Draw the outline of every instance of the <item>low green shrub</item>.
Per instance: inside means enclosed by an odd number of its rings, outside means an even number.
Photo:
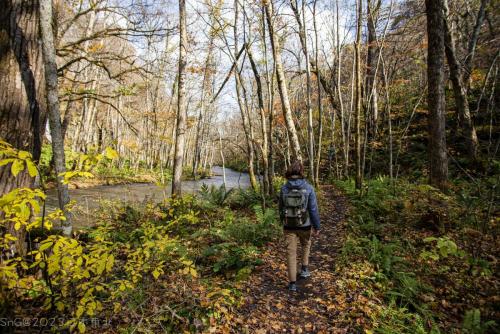
[[[242,268],[255,265],[260,261],[258,257],[258,248],[279,236],[282,230],[277,218],[276,211],[272,208],[268,208],[264,210],[259,206],[254,207],[255,220],[245,217],[241,217],[235,218],[233,212],[227,212],[222,220],[215,223],[208,233],[212,238],[212,243],[203,250],[201,256],[203,261],[208,262],[212,267],[214,272],[223,272]]]
[[[404,307],[399,307],[395,301],[391,301],[388,306],[381,309],[373,319],[374,323],[374,328],[373,333],[388,334],[426,334],[430,332],[426,328],[424,319],[418,315]],[[439,332],[437,329],[429,333],[438,334]]]
[[[206,201],[209,206],[216,207],[222,207],[227,203],[231,196],[234,191],[234,188],[226,189],[225,185],[223,184],[218,187],[214,185],[209,186],[204,183],[200,188],[199,194],[202,200]]]
[[[474,309],[472,310],[468,310],[465,314],[462,325],[462,330],[464,334],[482,334],[489,333],[490,330],[498,329],[496,322],[491,320],[489,321],[482,321],[481,317],[481,313],[479,309]]]
[[[250,208],[263,202],[262,194],[260,191],[256,191],[251,188],[245,189],[239,189],[233,198],[230,203],[230,207],[235,209],[240,208]]]

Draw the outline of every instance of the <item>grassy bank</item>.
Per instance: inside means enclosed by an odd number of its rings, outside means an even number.
[[[356,284],[366,290],[365,295],[374,302],[366,314],[371,323],[370,327],[377,333],[491,333],[499,327],[493,322],[499,318],[498,279],[498,240],[491,236],[498,235],[498,208],[494,207],[498,192],[494,193],[494,180],[483,180],[480,185],[458,182],[452,187],[451,195],[446,195],[427,185],[418,185],[401,180],[391,184],[386,177],[368,181],[361,197],[354,189],[354,182],[348,181],[335,183],[349,196],[352,205],[348,236],[343,249],[343,272],[347,274],[360,273],[356,278]]]

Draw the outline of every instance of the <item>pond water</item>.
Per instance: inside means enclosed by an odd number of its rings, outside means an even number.
[[[150,201],[156,202],[160,202],[165,198],[170,196],[171,190],[171,185],[166,186],[160,186],[150,183],[132,183],[134,184],[112,185],[105,185],[82,189],[73,189],[69,190],[71,199],[76,201],[74,225],[79,226],[90,225],[93,212],[99,207],[102,200],[118,201],[124,203],[138,203]],[[195,181],[189,180],[182,182],[182,191],[185,193],[196,193],[203,184],[219,186],[223,184],[223,168],[216,166],[212,168],[213,177],[208,178]],[[239,172],[225,168],[226,180],[226,188],[239,188],[244,189],[250,187],[250,182],[248,174]],[[56,189],[48,190],[46,202],[47,209],[50,211],[58,207],[57,193]]]

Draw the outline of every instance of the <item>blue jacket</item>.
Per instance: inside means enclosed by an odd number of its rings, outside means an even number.
[[[316,196],[314,189],[305,179],[289,179],[287,183],[282,186],[279,199],[279,207],[280,217],[283,222],[283,211],[282,194],[285,194],[289,192],[291,188],[299,187],[306,190],[307,196],[307,208],[309,216],[310,223],[316,230],[320,230],[320,222],[319,213]],[[309,228],[309,226],[306,227]]]

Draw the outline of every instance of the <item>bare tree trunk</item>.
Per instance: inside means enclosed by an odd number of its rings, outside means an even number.
[[[305,12],[305,0],[302,0],[302,19],[299,12],[297,0],[290,0],[290,3],[299,28],[299,36],[305,58],[306,76],[306,96],[307,118],[307,131],[308,139],[307,137],[308,148],[307,152],[308,154],[309,176],[313,183],[316,183],[315,177],[314,160],[314,143],[313,120],[311,101],[311,77],[310,62],[307,43]],[[314,62],[315,64],[317,75],[321,72],[317,68],[317,62]]]
[[[386,71],[385,62],[382,56],[381,58],[382,81],[385,91],[385,106],[387,118],[389,142],[388,141],[389,159],[389,175],[391,183],[394,177],[393,168],[393,140],[392,125],[391,112],[390,93],[389,88],[388,77]]]
[[[214,71],[214,59],[213,52],[215,45],[214,41],[216,34],[216,29],[212,27],[209,36],[209,41],[203,77],[201,97],[201,104],[199,112],[196,133],[196,137],[194,150],[193,173],[194,180],[197,176],[197,171],[200,163],[203,143],[204,131],[206,127],[204,123],[206,120],[206,114],[208,110],[212,105],[211,101],[212,83],[212,79]],[[211,14],[213,16],[212,21],[216,20],[219,13],[223,1],[219,0],[216,5]],[[214,21],[211,25],[214,26]]]
[[[361,189],[362,185],[361,162],[361,134],[360,130],[361,114],[362,105],[361,78],[361,41],[362,19],[362,0],[357,0],[357,7],[358,12],[357,19],[357,26],[355,50],[355,156],[355,164],[356,168],[355,181],[356,189]]]
[[[64,140],[61,129],[61,120],[59,106],[57,69],[55,49],[54,44],[52,26],[52,0],[40,0],[40,25],[42,41],[44,62],[48,110],[51,137],[52,141],[53,158],[56,175],[59,205],[60,208],[64,213],[66,220],[62,221],[62,226],[63,234],[70,237],[72,233],[72,214],[67,208],[70,198],[67,184],[62,183],[64,178],[61,174],[66,172],[64,146]]]
[[[467,91],[462,80],[460,65],[456,57],[455,44],[451,28],[447,18],[448,10],[448,1],[444,0],[444,21],[445,19],[444,29],[445,50],[450,72],[450,77],[453,87],[456,109],[457,109],[458,133],[465,138],[467,149],[472,158],[477,158],[478,140],[472,119],[467,98]]]
[[[253,133],[247,100],[247,96],[238,64],[238,29],[237,31],[239,9],[238,0],[235,0],[234,5],[235,12],[234,23],[234,40],[235,68],[234,75],[235,75],[237,99],[242,120],[242,126],[244,131],[247,148],[247,156],[249,177],[252,189],[257,190],[258,186],[254,168],[254,158],[255,154],[253,146]]]
[[[172,189],[172,195],[179,196],[181,195],[181,182],[183,165],[183,161],[187,115],[185,100],[185,76],[187,49],[186,16],[186,0],[179,0],[179,27],[180,31],[179,50],[178,84],[178,90],[176,135],[173,172]]]
[[[376,73],[377,61],[377,48],[376,21],[378,16],[378,12],[381,4],[381,0],[377,0],[375,6],[372,5],[372,0],[367,0],[367,29],[368,33],[367,44],[367,58],[366,81],[366,88],[365,90],[367,99],[367,118],[369,122],[367,126],[369,130],[368,135],[369,139],[372,139],[376,130],[378,115],[378,98]]]
[[[259,73],[250,48],[247,44],[247,52],[255,78],[257,89],[258,106],[261,122],[262,142],[261,149],[262,153],[263,173],[263,186],[265,194],[269,194],[269,189],[270,185],[268,177],[269,176],[268,149],[268,141],[266,119],[264,109],[264,102],[261,77]]]
[[[44,71],[41,46],[39,42],[39,1],[18,1],[10,0],[2,2],[2,9],[0,13],[0,30],[2,34],[0,41],[0,101],[0,137],[17,149],[27,151],[31,153],[35,162],[40,158],[42,142],[46,121],[46,104]],[[13,177],[11,173],[11,165],[0,166],[0,197],[16,188],[33,187],[35,179],[31,177],[26,170]],[[24,228],[16,230],[13,223],[9,223],[6,227],[6,233],[10,233],[17,238],[14,245],[16,251],[20,254],[25,254],[26,249],[24,244],[26,232]]]
[[[448,173],[446,142],[445,121],[445,100],[444,77],[444,66],[445,46],[444,33],[445,29],[444,6],[444,0],[426,0],[427,29],[428,37],[428,84],[429,132],[429,180],[430,184],[442,190],[446,190]]]
[[[340,120],[342,140],[342,145],[344,165],[343,172],[344,176],[348,178],[349,148],[349,135],[346,131],[346,120],[342,94],[341,87],[341,80],[342,58],[340,39],[339,11],[339,0],[336,0],[335,3],[336,12],[335,16],[336,24],[336,47],[335,49],[337,61],[336,72],[336,78],[337,97],[339,102],[340,116]],[[335,124],[333,124],[332,133],[332,138],[335,130]]]
[[[302,161],[302,157],[299,140],[292,115],[289,99],[285,75],[281,59],[281,54],[279,42],[274,30],[273,21],[273,9],[272,0],[264,0],[265,9],[273,55],[276,71],[277,80],[281,101],[283,113],[288,133],[291,140],[291,144],[293,153],[293,158]]]
[[[463,77],[463,82],[467,93],[469,86],[470,82],[470,78],[472,71],[473,62],[478,39],[481,28],[485,19],[486,9],[489,4],[492,0],[481,0],[480,8],[476,17],[476,20],[472,35],[469,40],[468,47],[468,51],[467,55],[465,59],[465,69]]]
[[[268,135],[267,134],[268,142],[268,172],[267,176],[269,185],[269,194],[272,195],[274,194],[273,180],[274,176],[274,166],[273,143],[273,136],[274,130],[273,126],[274,118],[274,109],[273,105],[274,99],[274,72],[275,74],[274,65],[271,75],[269,75],[269,69],[267,48],[266,39],[266,28],[265,11],[263,7],[261,10],[261,21],[262,41],[264,52],[264,60],[265,64],[266,80],[268,103],[269,120]]]
[[[321,78],[321,74],[318,67],[317,75],[318,113],[318,137],[317,154],[315,167],[316,167],[314,179],[317,187],[319,184],[319,175],[321,156],[322,145],[323,125],[323,112],[322,103]],[[313,9],[313,22],[315,38],[315,62],[319,68],[318,54],[319,56],[319,49],[318,30],[316,16],[316,10],[317,0],[314,0]],[[334,110],[331,111],[335,114]],[[334,138],[331,139],[334,140]]]

